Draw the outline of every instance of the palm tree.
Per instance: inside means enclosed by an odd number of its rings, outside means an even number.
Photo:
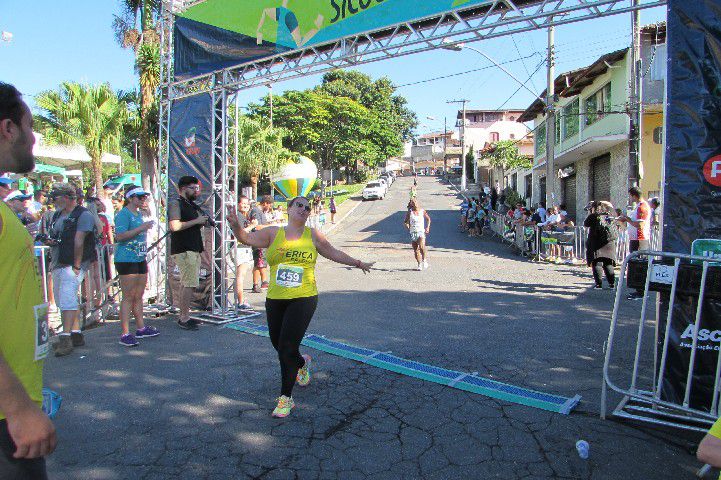
[[[264,175],[273,174],[292,158],[293,154],[281,144],[286,133],[284,129],[270,126],[265,120],[244,116],[240,116],[238,120],[238,156],[238,164],[239,174],[245,175],[250,178],[253,192],[253,199],[257,199],[257,191],[259,178]],[[231,131],[229,151],[235,153],[235,136]]]
[[[113,26],[118,43],[124,48],[132,48],[136,54],[135,69],[139,76],[140,96],[140,159],[143,182],[145,189],[152,189],[157,187],[158,111],[158,99],[156,94],[160,81],[160,37],[157,30],[158,25],[155,21],[160,9],[160,0],[120,0],[122,14],[114,17]]]
[[[94,85],[83,85],[72,82],[63,82],[59,89],[42,92],[36,98],[36,105],[45,111],[35,118],[39,121],[39,129],[44,133],[46,141],[51,144],[74,145],[83,145],[91,159],[91,165],[96,194],[103,195],[103,186],[101,156],[105,153],[120,153],[124,129],[131,117],[127,104],[118,97],[108,84]]]

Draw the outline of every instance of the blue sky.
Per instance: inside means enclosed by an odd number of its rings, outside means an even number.
[[[13,39],[11,43],[0,42],[0,80],[15,84],[27,97],[28,103],[33,106],[32,96],[43,90],[55,88],[64,80],[92,83],[109,82],[114,89],[132,90],[136,83],[133,67],[133,55],[116,44],[111,26],[114,14],[118,14],[119,2],[112,0],[76,0],[71,2],[0,0],[0,30],[12,32]],[[442,129],[444,115],[452,125],[457,106],[445,103],[449,100],[464,98],[471,100],[467,108],[487,109],[508,108],[526,108],[534,97],[523,88],[517,92],[518,84],[497,68],[489,68],[481,71],[426,83],[401,87],[398,92],[406,97],[421,122],[419,133]],[[587,65],[600,55],[627,46],[630,42],[630,16],[626,14],[560,27],[556,29],[557,73]],[[475,52],[468,50],[457,52],[439,50],[362,66],[358,69],[374,77],[387,76],[398,86],[464,71],[493,65]],[[498,62],[511,62],[503,66],[523,81],[531,76],[528,86],[539,94],[544,89],[546,78],[545,66],[539,66],[545,56],[546,33],[539,31],[474,43],[474,47],[483,51]],[[302,89],[311,87],[319,83],[319,75],[276,84],[273,92],[280,93],[287,89]],[[664,8],[642,10],[642,24],[665,20]],[[256,101],[268,91],[264,86],[240,93],[242,103]],[[438,120],[427,120],[428,115]]]

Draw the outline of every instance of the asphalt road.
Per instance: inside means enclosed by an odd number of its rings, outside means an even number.
[[[87,345],[68,357],[46,362],[46,383],[65,398],[57,424],[60,444],[49,460],[50,477],[58,479],[472,479],[685,479],[699,466],[690,451],[698,436],[685,436],[640,425],[598,418],[603,355],[612,303],[611,291],[592,291],[589,272],[581,268],[536,264],[517,256],[493,238],[471,239],[457,231],[459,197],[435,177],[419,177],[419,199],[432,217],[428,270],[417,272],[403,222],[411,179],[400,178],[383,201],[362,202],[330,236],[331,243],[358,258],[377,263],[369,275],[321,259],[317,268],[320,304],[309,331],[339,340],[458,371],[472,371],[503,382],[565,396],[582,395],[582,403],[568,416],[508,403],[403,376],[313,350],[314,366],[312,385],[294,392],[297,409],[284,421],[269,417],[280,388],[276,355],[267,339],[213,326],[203,326],[199,332],[179,331],[170,317],[151,322],[163,332],[160,337],[143,341],[139,348],[127,350],[117,344],[118,324],[110,323],[87,333]],[[574,447],[579,438],[591,443],[591,458],[582,461]],[[248,294],[252,303],[262,309],[263,295]],[[620,342],[619,351],[631,348],[626,342]]]

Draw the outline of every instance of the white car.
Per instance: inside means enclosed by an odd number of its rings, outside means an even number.
[[[384,187],[380,182],[376,181],[372,181],[367,184],[362,193],[363,200],[367,200],[373,198],[383,199],[387,190]]]
[[[376,182],[380,182],[383,187],[386,193],[388,190],[390,185],[388,181],[382,177],[375,180],[373,181]]]

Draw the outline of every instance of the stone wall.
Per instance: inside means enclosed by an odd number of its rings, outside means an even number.
[[[628,142],[623,142],[610,150],[611,160],[611,201],[615,208],[620,208],[625,210],[625,207],[628,203],[629,156],[629,149]]]
[[[579,159],[575,164],[576,178],[576,218],[575,220],[577,225],[582,225],[586,216],[585,207],[590,200],[590,158]]]

